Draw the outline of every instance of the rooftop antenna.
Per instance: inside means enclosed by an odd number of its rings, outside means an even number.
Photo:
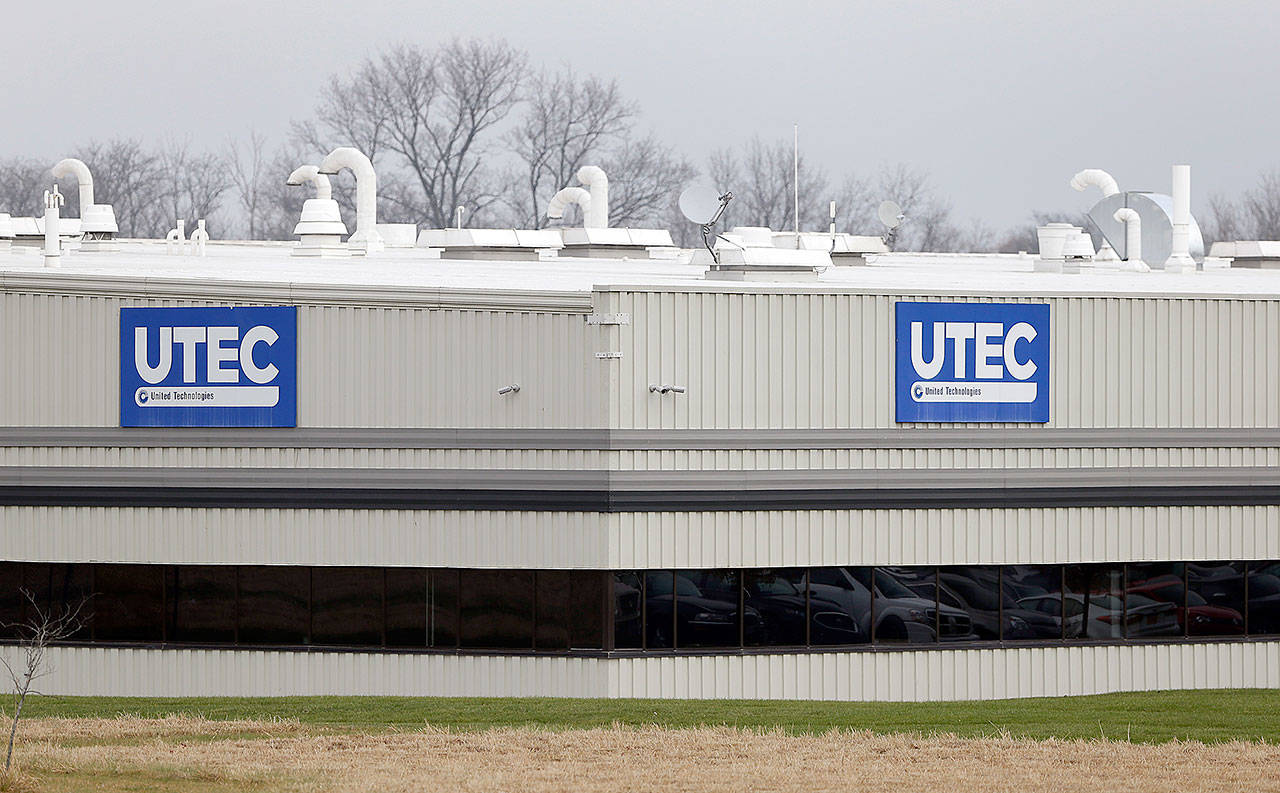
[[[719,264],[719,256],[711,244],[712,228],[721,218],[733,196],[732,192],[719,190],[706,185],[694,185],[685,189],[679,196],[678,205],[683,215],[689,220],[699,225],[705,246],[711,255],[714,263]]]
[[[886,226],[887,231],[883,238],[886,244],[891,247],[896,235],[896,229],[905,221],[905,216],[897,203],[891,200],[885,200],[879,206],[877,212],[878,217],[882,224]]]
[[[796,248],[800,249],[800,241],[798,221],[799,188],[798,177],[798,122],[794,126],[793,161],[793,218]]]

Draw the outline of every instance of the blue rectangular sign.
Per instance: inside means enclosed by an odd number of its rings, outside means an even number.
[[[297,326],[296,307],[176,307],[172,308],[122,308],[120,315],[120,424],[126,427],[296,427],[297,357],[296,346]]]
[[[896,358],[895,389],[896,422],[1014,422],[1043,423],[1049,420],[1049,373],[1050,308],[1048,304],[907,302],[895,303]]]

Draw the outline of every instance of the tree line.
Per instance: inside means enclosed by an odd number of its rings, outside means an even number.
[[[466,226],[544,228],[546,203],[562,187],[573,185],[581,165],[600,165],[610,177],[610,225],[670,228],[679,245],[695,244],[696,229],[679,214],[674,198],[689,183],[701,179],[735,191],[724,224],[792,228],[795,169],[791,140],[755,137],[715,151],[697,164],[644,127],[640,107],[624,95],[616,80],[532,66],[527,54],[500,40],[457,40],[433,50],[405,44],[370,57],[349,73],[334,75],[322,86],[312,118],[293,122],[284,140],[273,142],[254,130],[210,152],[179,142],[148,143],[137,139],[92,140],[69,153],[90,165],[99,202],[114,204],[122,236],[162,237],[178,220],[207,219],[214,238],[289,239],[308,191],[283,184],[296,166],[315,162],[337,145],[352,145],[369,155],[379,173],[379,219],[439,228],[453,224],[460,206]],[[882,199],[897,200],[908,219],[894,243],[899,250],[1035,251],[1035,225],[1047,219],[1071,219],[1075,213],[1033,213],[1026,223],[1000,233],[980,222],[960,223],[925,171],[899,163],[868,173],[833,174],[802,154],[799,161],[800,223],[803,230],[827,230],[829,201],[837,201],[837,230],[861,234],[882,234],[875,210]],[[1280,175],[1277,171],[1236,202],[1214,197],[1201,221],[1208,239],[1275,238],[1280,231]],[[0,210],[19,215],[37,214],[51,163],[16,156],[0,160]],[[348,173],[335,179],[335,195],[351,223],[355,186]],[[77,213],[75,190],[65,184],[69,214]]]

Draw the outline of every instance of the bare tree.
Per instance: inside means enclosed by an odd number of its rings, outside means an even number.
[[[768,144],[757,137],[752,139],[739,150],[723,150],[713,153],[708,163],[708,174],[719,188],[732,190],[736,198],[727,212],[726,226],[737,225],[762,226],[778,230],[789,229],[794,225],[796,170],[792,143],[783,139]],[[802,153],[799,159],[799,218],[801,230],[825,229],[828,224],[828,203],[833,198],[826,175],[820,168],[811,165]]]
[[[0,653],[0,662],[11,680],[14,707],[4,769],[6,776],[10,770],[17,729],[27,697],[39,693],[34,687],[36,682],[54,672],[47,659],[47,651],[50,645],[71,638],[86,626],[84,615],[89,598],[83,598],[76,604],[60,609],[42,607],[31,591],[21,588],[19,591],[32,611],[32,617],[23,622],[2,626],[17,633],[18,658],[16,664]]]
[[[389,163],[404,169],[403,179],[389,173],[385,191],[380,177],[380,199],[438,228],[447,225],[457,205],[467,205],[474,214],[490,208],[503,194],[497,179],[484,169],[486,156],[492,151],[490,135],[516,105],[527,57],[504,42],[455,41],[433,54],[413,46],[400,46],[379,57],[367,60],[351,81],[334,80],[323,94],[316,116],[324,120],[318,125],[297,125],[294,132],[314,143],[338,142],[359,147],[385,169]]]
[[[204,219],[211,226],[215,224],[222,197],[231,187],[224,160],[216,154],[193,152],[186,142],[173,142],[161,147],[158,153],[158,181],[162,185],[159,203],[164,212],[154,233],[157,237],[164,234],[180,219],[184,220],[187,230],[194,229],[197,220]]]
[[[261,239],[267,223],[264,215],[269,211],[266,181],[268,177],[268,165],[266,149],[266,137],[252,128],[244,140],[228,140],[226,159],[232,189],[243,216],[245,239]],[[287,178],[287,174],[278,177],[282,183]]]
[[[1232,241],[1244,239],[1249,236],[1246,231],[1246,221],[1241,212],[1240,206],[1222,194],[1214,194],[1208,198],[1208,208],[1201,224],[1203,238],[1206,246],[1218,241]]]
[[[627,141],[602,164],[610,179],[610,195],[609,222],[614,226],[651,227],[665,226],[671,208],[683,186],[693,178],[696,172],[692,165],[653,137],[648,137]]]
[[[1244,211],[1252,226],[1250,230],[1252,239],[1269,240],[1280,239],[1280,171],[1274,170],[1262,174],[1256,187],[1245,193],[1243,201]]]
[[[527,228],[540,228],[548,224],[543,210],[546,203],[559,189],[573,184],[578,169],[621,143],[638,111],[635,104],[622,100],[616,81],[605,82],[593,77],[579,79],[569,68],[556,73],[544,72],[533,77],[528,87],[525,111],[516,127],[506,136],[506,140],[519,161],[520,187],[514,190],[510,201],[517,225]]]
[[[41,202],[43,191],[49,189],[53,180],[49,171],[52,164],[29,158],[10,158],[0,162],[0,211],[16,216],[33,216],[43,211]],[[67,200],[67,207],[73,208],[78,200],[78,196],[75,190],[63,190]]]
[[[126,237],[160,236],[166,232],[172,219],[166,220],[160,203],[166,191],[160,172],[160,159],[158,155],[146,149],[139,139],[116,139],[104,142],[92,142],[79,149],[78,157],[86,163],[94,175],[96,202],[113,205],[121,236]]]

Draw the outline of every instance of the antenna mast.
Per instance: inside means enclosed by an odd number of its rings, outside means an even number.
[[[793,169],[793,217],[795,237],[795,245],[798,250],[801,246],[800,241],[798,219],[799,188],[798,181],[798,122],[794,126]]]

